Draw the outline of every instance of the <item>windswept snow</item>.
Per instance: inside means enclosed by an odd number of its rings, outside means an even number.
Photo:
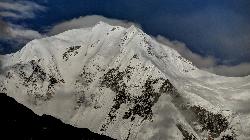
[[[31,109],[38,114],[50,114],[69,124],[79,127],[88,128],[93,131],[118,139],[194,139],[234,139],[245,140],[250,139],[250,77],[235,78],[218,76],[198,69],[174,50],[169,47],[159,43],[136,27],[125,28],[118,26],[112,26],[101,22],[90,28],[74,29],[54,36],[32,41],[17,53],[1,56],[2,70],[0,74],[0,91],[5,93]]]

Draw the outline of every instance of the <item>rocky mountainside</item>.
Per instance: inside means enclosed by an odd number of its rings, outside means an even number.
[[[17,139],[26,140],[53,139],[63,139],[86,140],[112,140],[111,138],[94,133],[85,128],[76,128],[70,125],[65,124],[58,120],[53,117],[46,115],[39,116],[35,114],[28,108],[18,103],[12,98],[3,93],[0,93],[0,109],[2,114],[0,115],[1,131],[0,139]]]
[[[12,97],[32,110],[38,115],[48,114],[60,119],[65,123],[82,128],[87,128],[94,132],[112,137],[116,139],[128,140],[139,139],[191,139],[195,140],[206,139],[220,139],[224,140],[233,139],[250,139],[250,112],[249,108],[250,100],[250,77],[235,78],[218,76],[198,69],[172,49],[156,41],[139,29],[133,26],[126,28],[111,25],[101,22],[90,28],[75,29],[50,37],[31,41],[21,50],[14,54],[0,56],[2,65],[0,77],[0,91]]]

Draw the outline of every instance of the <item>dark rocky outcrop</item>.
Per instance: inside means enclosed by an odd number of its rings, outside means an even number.
[[[117,111],[119,110],[121,105],[124,104],[128,105],[129,109],[127,110],[123,116],[123,119],[129,119],[132,121],[134,121],[136,117],[141,117],[142,121],[149,120],[147,121],[152,121],[153,115],[152,109],[154,105],[158,100],[160,96],[164,93],[169,94],[173,94],[176,90],[174,86],[172,85],[168,79],[160,78],[152,78],[152,76],[149,76],[145,82],[140,87],[142,91],[142,94],[138,96],[135,96],[129,92],[128,91],[130,87],[126,84],[124,79],[126,79],[130,80],[132,75],[131,75],[136,68],[135,67],[127,66],[125,70],[121,71],[120,72],[119,67],[113,68],[111,69],[102,77],[101,86],[109,88],[113,91],[114,91],[116,95],[113,101],[114,101],[114,105],[112,106],[110,111],[108,115],[108,119],[107,123],[103,125],[101,131],[105,131],[107,127],[111,122],[115,120],[117,115]],[[154,87],[155,84],[159,84],[161,85],[158,92]]]
[[[63,53],[63,58],[66,62],[69,58],[69,56],[75,55],[74,56],[78,54],[78,51],[77,50],[82,47],[80,46],[72,46],[68,48],[66,52]]]

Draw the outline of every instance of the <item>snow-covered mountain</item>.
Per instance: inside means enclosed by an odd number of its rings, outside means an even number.
[[[92,131],[109,136],[116,139],[168,139],[179,140],[221,139],[226,140],[237,139],[241,140],[250,138],[250,77],[235,78],[218,76],[198,69],[174,50],[169,47],[159,43],[134,26],[127,28],[112,26],[101,22],[90,28],[75,29],[50,37],[31,41],[21,50],[14,54],[0,56],[2,66],[0,72],[0,91],[5,93],[31,109],[39,115],[48,114],[56,117],[69,124],[83,128],[88,128]]]

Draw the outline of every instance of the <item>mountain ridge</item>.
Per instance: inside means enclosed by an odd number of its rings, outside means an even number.
[[[33,110],[36,114],[48,114],[56,117],[60,119],[64,122],[79,127],[88,128],[93,131],[102,134],[118,139],[152,139],[165,136],[168,139],[205,139],[209,137],[220,139],[227,137],[234,139],[238,137],[243,139],[249,137],[247,130],[249,130],[248,125],[244,126],[246,130],[241,130],[242,124],[239,120],[249,121],[246,116],[240,114],[242,109],[240,102],[247,104],[249,100],[241,98],[248,95],[250,87],[247,82],[246,78],[228,78],[208,73],[197,68],[189,61],[180,56],[176,51],[156,41],[139,29],[133,26],[127,29],[119,26],[112,26],[101,22],[90,28],[74,29],[54,36],[32,41],[17,53],[4,56],[3,63],[3,74],[0,75],[4,80],[0,82],[0,90]],[[165,126],[159,123],[163,120],[168,120],[170,124]],[[234,93],[236,91],[243,96],[237,98]],[[20,95],[15,94],[17,90],[20,91]],[[170,116],[163,113],[170,112]],[[237,104],[239,108],[233,107]],[[234,115],[236,111],[238,115]]]

